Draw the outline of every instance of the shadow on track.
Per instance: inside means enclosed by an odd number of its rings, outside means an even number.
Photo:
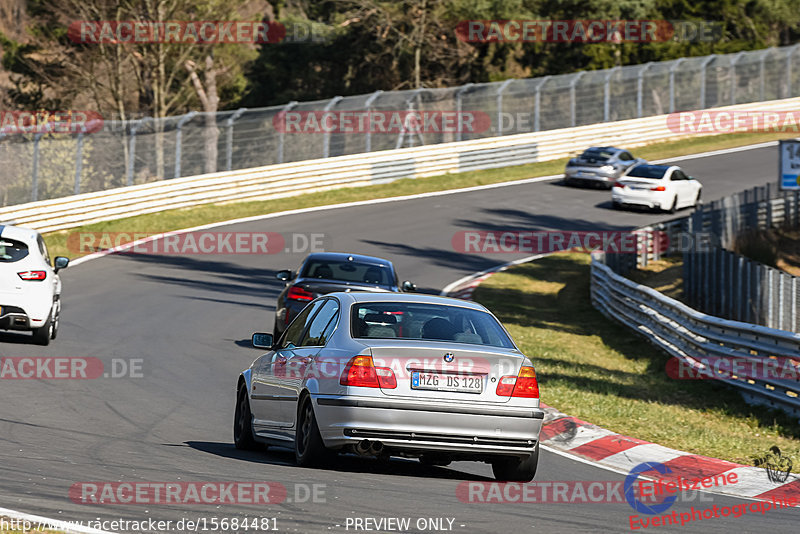
[[[352,472],[398,476],[456,480],[485,481],[493,481],[494,479],[471,474],[447,468],[426,466],[415,460],[406,458],[393,458],[386,460],[371,458],[362,458],[352,454],[338,455],[334,464],[320,468],[327,470],[345,473]],[[294,453],[289,449],[274,447],[260,451],[243,451],[235,448],[232,443],[228,443],[197,441],[188,441],[184,443],[193,449],[227,458],[272,465],[295,466]],[[317,469],[298,467],[296,469]]]

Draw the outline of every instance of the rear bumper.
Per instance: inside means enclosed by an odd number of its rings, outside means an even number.
[[[29,330],[32,328],[30,319],[27,313],[20,307],[4,305],[0,304],[0,329],[5,330]]]
[[[614,188],[612,195],[612,201],[618,204],[640,206],[651,208],[668,208],[673,199],[664,192],[653,192],[646,194],[642,194],[631,191],[622,191],[618,188]]]
[[[364,439],[381,441],[386,448],[415,453],[428,451],[456,453],[476,456],[507,455],[526,456],[532,453],[538,441],[545,412],[537,407],[522,407],[438,403],[434,404],[367,397],[353,397],[316,396],[313,400],[317,420],[325,446],[336,448],[355,444]]]
[[[616,181],[619,176],[618,173],[605,173],[596,169],[575,167],[577,168],[569,168],[565,169],[565,177],[571,180],[591,182],[596,183],[611,184]]]

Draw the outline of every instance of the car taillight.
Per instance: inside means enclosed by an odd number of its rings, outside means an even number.
[[[17,272],[18,276],[23,280],[32,281],[40,281],[46,279],[46,271],[26,271],[22,272]]]
[[[288,291],[287,298],[292,300],[309,301],[313,300],[313,294],[310,292],[302,288],[296,286],[292,286]]]
[[[397,385],[396,377],[391,369],[387,367],[375,367],[371,356],[361,355],[353,357],[349,360],[340,378],[340,385],[390,389],[395,389]]]
[[[510,375],[501,377],[496,390],[497,396],[532,398],[539,398],[539,393],[538,384],[534,367],[522,366],[517,376]]]
[[[625,186],[626,185],[620,182],[616,182],[613,184],[613,188],[614,187],[624,188]]]
[[[658,186],[650,189],[652,191],[666,191],[666,187],[664,186]]]

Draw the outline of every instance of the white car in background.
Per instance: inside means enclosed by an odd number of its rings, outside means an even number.
[[[612,204],[614,208],[620,208],[624,206],[637,206],[664,210],[673,213],[681,208],[697,206],[701,201],[702,185],[694,178],[687,175],[679,166],[645,164],[635,166],[617,180],[612,187]]]
[[[0,330],[13,330],[32,331],[34,343],[48,345],[51,339],[56,339],[61,308],[61,282],[57,273],[68,265],[69,259],[65,257],[56,257],[52,268],[45,243],[41,235],[35,230],[20,227],[0,225]]]

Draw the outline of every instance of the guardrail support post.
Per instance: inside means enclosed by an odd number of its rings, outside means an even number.
[[[514,78],[503,81],[497,91],[497,128],[496,132],[498,136],[503,136],[502,121],[502,97],[503,93],[507,86],[515,80]]]
[[[366,100],[365,104],[365,108],[367,112],[367,123],[368,125],[367,130],[365,133],[365,152],[371,152],[371,124],[372,124],[370,115],[371,113],[371,107],[376,99],[384,92],[381,90],[377,90]],[[457,104],[459,107],[459,112],[461,103],[458,99],[461,95],[457,95]],[[464,89],[462,86],[462,88],[460,91]]]
[[[234,123],[248,108],[239,108],[236,112],[225,121],[226,133],[226,171],[232,171],[233,134],[233,127]]]
[[[331,133],[328,131],[324,132],[323,149],[323,157],[328,158],[330,154],[330,143]],[[323,110],[324,114],[325,113],[329,112],[338,102],[342,100],[343,96],[336,96],[330,100]]]
[[[669,68],[669,112],[671,113],[675,111],[675,74],[677,69],[681,63],[685,61],[685,57],[681,57],[674,61],[673,65]]]
[[[643,114],[643,83],[644,75],[652,66],[653,62],[649,62],[639,69],[637,73],[637,118],[641,118]]]
[[[540,111],[541,101],[540,97],[541,93],[541,89],[544,85],[551,77],[549,74],[540,80],[535,89],[534,103],[535,107],[533,131],[536,132],[540,131]]]
[[[195,111],[191,111],[183,116],[178,122],[176,126],[176,138],[175,159],[174,174],[173,178],[179,178],[181,175],[182,139],[182,129],[183,125],[194,117],[198,113]]]
[[[280,130],[279,134],[278,145],[277,163],[284,163],[284,152],[285,134],[286,126],[285,115],[283,123],[284,122],[283,126]],[[298,101],[291,101],[279,112],[284,114],[288,112],[293,108],[298,105]]]
[[[578,81],[585,75],[585,71],[581,71],[576,74],[570,82],[569,87],[570,92],[571,126],[575,127],[577,122],[576,117],[576,92],[575,88]]]

